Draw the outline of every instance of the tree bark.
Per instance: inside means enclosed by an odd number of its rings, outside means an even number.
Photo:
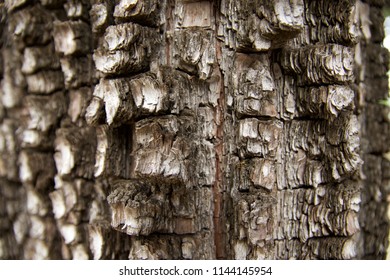
[[[389,131],[387,109],[377,102],[387,96],[388,52],[382,48],[383,30],[381,9],[385,1],[243,0],[198,1],[186,0],[92,0],[0,0],[1,29],[0,150],[0,258],[7,259],[324,259],[385,258],[388,238],[387,200],[389,196],[390,164],[382,155],[388,151]]]

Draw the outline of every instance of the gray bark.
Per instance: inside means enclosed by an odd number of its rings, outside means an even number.
[[[200,1],[178,0],[92,0],[0,0],[1,29],[0,150],[0,258],[9,259],[321,259],[385,258],[389,226],[386,215],[390,181],[389,164],[382,156],[388,151],[389,129],[386,109],[377,102],[386,97],[388,88],[386,77],[388,54],[381,46],[383,35],[382,1],[242,0]]]

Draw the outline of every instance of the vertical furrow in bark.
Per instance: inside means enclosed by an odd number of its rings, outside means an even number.
[[[215,182],[213,186],[214,212],[213,216],[214,224],[214,241],[217,259],[225,259],[229,256],[228,237],[228,226],[229,220],[225,213],[230,199],[228,195],[228,190],[225,171],[226,160],[225,159],[226,143],[224,134],[226,127],[225,117],[226,113],[226,100],[224,84],[224,76],[221,71],[222,55],[222,45],[219,40],[215,40],[216,44],[215,47],[217,64],[213,71],[215,81],[213,81],[213,85],[215,85],[216,94],[219,94],[218,99],[218,103],[215,109],[214,118],[216,122],[216,141],[214,145],[215,149],[216,159],[215,167],[216,171],[215,178]],[[215,6],[215,18],[217,19],[219,15],[218,8],[219,7]],[[218,26],[217,24],[214,29],[217,30]]]

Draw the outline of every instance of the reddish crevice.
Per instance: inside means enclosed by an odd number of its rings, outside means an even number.
[[[218,88],[220,92],[215,92],[218,96],[218,104],[214,112],[215,116],[214,116],[217,126],[215,147],[216,157],[216,164],[215,162],[216,173],[215,182],[213,186],[214,208],[213,218],[214,228],[214,241],[217,259],[226,259],[227,255],[226,248],[226,236],[227,236],[225,227],[226,223],[226,217],[221,213],[224,213],[223,208],[223,202],[224,204],[223,195],[224,189],[223,166],[224,121],[224,113],[226,110],[223,73],[221,72],[220,65],[222,58],[222,44],[217,38],[215,47],[217,63],[216,64],[213,75],[218,78],[217,80],[219,84]],[[216,19],[219,15],[218,8],[214,6],[214,15]],[[215,30],[217,30],[218,26],[215,26]]]
[[[166,43],[165,41],[166,46],[165,49],[166,61],[166,65],[170,65],[171,60],[170,56],[171,48],[171,36],[168,34],[172,34],[173,30],[173,5],[171,1],[167,1],[166,6],[166,13],[165,32],[166,33],[165,37]]]

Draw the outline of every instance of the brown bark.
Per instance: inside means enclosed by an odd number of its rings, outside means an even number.
[[[381,156],[388,151],[389,129],[385,109],[377,101],[387,96],[387,52],[380,47],[383,34],[381,13],[382,1],[241,0],[201,1],[177,0],[116,0],[21,0],[0,2],[1,23],[0,160],[0,258],[33,259],[288,259],[329,259],[384,258],[389,226],[386,216],[390,164]]]

